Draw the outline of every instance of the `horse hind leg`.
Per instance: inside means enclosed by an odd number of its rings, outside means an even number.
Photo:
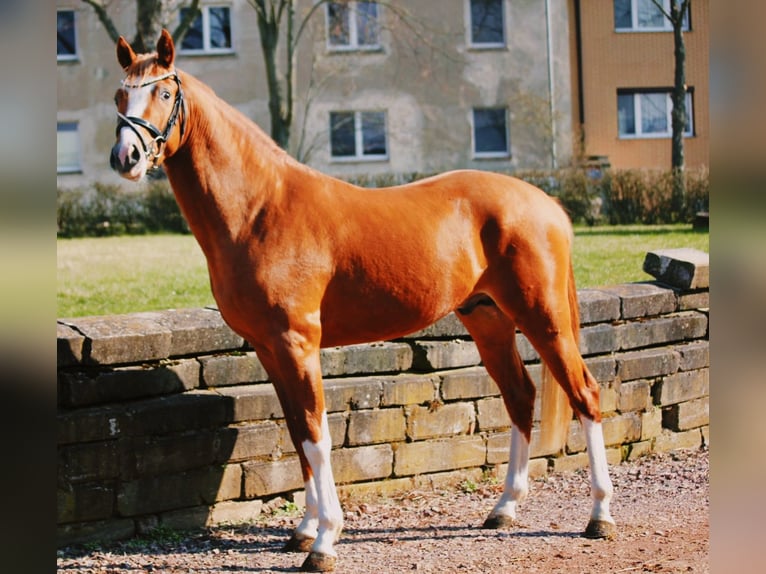
[[[458,310],[458,315],[476,344],[486,369],[500,389],[506,408],[512,421],[509,461],[502,495],[483,524],[483,528],[495,529],[512,527],[516,523],[517,505],[524,500],[528,492],[528,474],[529,446],[533,417],[535,387],[520,358],[515,343],[515,324],[497,308],[491,299],[483,298],[480,305],[465,306]]]
[[[614,491],[609,476],[601,420],[599,401],[599,386],[585,364],[578,346],[579,323],[576,294],[571,266],[559,280],[548,284],[555,286],[546,289],[538,285],[518,291],[535,294],[525,299],[517,292],[515,297],[502,299],[498,304],[512,315],[567,396],[584,429],[591,473],[591,492],[593,505],[590,519],[584,535],[591,538],[607,538],[613,536],[615,531],[615,522],[610,513],[610,502]]]

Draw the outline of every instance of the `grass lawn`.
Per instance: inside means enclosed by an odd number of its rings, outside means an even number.
[[[57,314],[60,318],[204,306],[213,303],[204,257],[192,235],[149,235],[79,239],[58,239],[57,244]],[[641,270],[646,251],[662,248],[690,247],[709,252],[709,233],[692,231],[690,225],[632,226],[577,227],[574,249],[575,274],[578,288],[592,287],[652,279]]]

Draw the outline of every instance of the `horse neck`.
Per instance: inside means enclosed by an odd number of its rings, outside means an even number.
[[[194,234],[208,258],[227,244],[236,243],[253,230],[253,223],[261,212],[281,197],[284,188],[285,172],[293,161],[260,128],[242,114],[219,98],[207,86],[185,73],[182,77],[188,114],[185,140],[175,154],[167,159],[165,163],[167,173],[177,200]]]

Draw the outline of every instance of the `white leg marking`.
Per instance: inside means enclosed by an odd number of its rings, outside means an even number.
[[[528,492],[528,477],[529,443],[521,431],[514,425],[511,431],[510,453],[508,467],[503,494],[489,516],[505,516],[512,519],[516,519],[516,505],[524,499]]]
[[[580,418],[585,434],[591,474],[591,493],[593,501],[591,520],[599,520],[614,523],[615,522],[610,513],[609,507],[613,492],[613,487],[608,472],[608,467],[601,423],[597,423],[584,416]]]
[[[343,523],[342,512],[334,482],[331,466],[331,440],[326,412],[322,416],[322,437],[318,444],[308,440],[304,441],[302,446],[313,472],[313,479],[316,489],[316,498],[318,509],[318,534],[312,547],[312,551],[332,556],[337,556],[333,546],[340,534]]]
[[[305,483],[306,503],[306,507],[303,519],[294,531],[299,538],[316,538],[318,533],[319,521],[319,510],[317,492],[314,479],[313,477]]]

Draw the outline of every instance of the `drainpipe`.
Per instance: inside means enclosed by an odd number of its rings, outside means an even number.
[[[549,108],[551,127],[551,144],[550,149],[552,169],[557,169],[557,157],[556,136],[557,136],[555,119],[554,84],[554,78],[553,51],[551,27],[551,11],[550,0],[545,0],[546,26],[547,53],[548,67]]]

